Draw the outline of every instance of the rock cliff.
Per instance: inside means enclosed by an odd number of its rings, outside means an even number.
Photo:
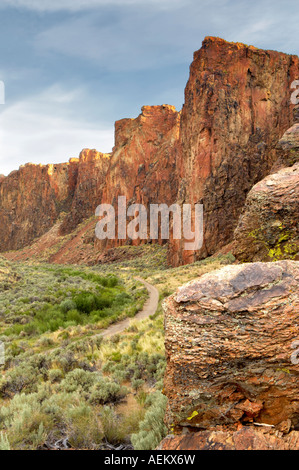
[[[185,240],[170,240],[169,263],[175,266],[188,263],[215,253],[222,247],[231,242],[249,191],[272,171],[279,158],[282,164],[293,164],[297,150],[289,146],[296,146],[298,109],[291,104],[291,84],[299,75],[299,57],[271,51],[265,51],[237,43],[230,43],[218,38],[206,37],[200,50],[195,53],[185,94],[185,103],[181,112],[168,105],[142,107],[142,113],[135,119],[123,119],[115,124],[115,146],[111,154],[105,155],[93,150],[84,150],[79,157],[63,165],[48,166],[28,165],[5,178],[0,178],[1,251],[15,250],[31,244],[35,239],[46,234],[64,216],[57,234],[65,235],[77,229],[79,223],[92,216],[99,203],[117,204],[117,196],[126,196],[128,203],[163,203],[167,204],[202,203],[204,207],[204,245],[198,252],[184,250]],[[112,248],[127,241],[94,242],[89,235],[94,251],[95,263],[105,248]],[[80,237],[77,242],[85,249]],[[283,135],[281,146],[276,146]]]
[[[75,189],[70,210],[62,224],[60,230],[61,234],[69,233],[73,230],[84,220],[94,215],[95,209],[100,203],[102,199],[102,194],[105,183],[110,160],[111,154],[103,154],[94,150],[84,149],[79,156],[78,166],[78,170]]]
[[[61,213],[70,211],[75,191],[78,172],[78,159],[72,159],[69,163],[53,165],[41,165],[27,164],[0,181],[0,250],[3,251],[19,249],[29,244],[35,239],[42,235],[53,226]]]
[[[179,155],[177,165],[180,184],[178,192],[178,200],[182,203],[202,203],[204,207],[204,245],[200,253],[184,251],[181,243],[173,242],[170,258],[174,265],[187,263],[214,253],[218,249],[231,241],[248,192],[255,184],[267,175],[278,156],[277,142],[293,122],[293,106],[290,100],[292,81],[299,76],[299,63],[297,57],[270,51],[265,51],[237,43],[228,43],[220,39],[207,37],[199,51],[195,53],[185,94],[185,103],[182,110],[180,136],[181,151]]]
[[[178,187],[178,182],[176,170],[176,163],[178,151],[178,146],[180,115],[173,106],[164,105],[160,106],[144,106],[140,115],[135,119],[125,119],[115,123],[115,143],[103,191],[102,202],[112,204],[116,207],[118,196],[125,196],[127,200],[127,205],[143,203],[147,208],[151,204],[163,203],[171,206],[176,200]],[[112,247],[116,245],[125,243],[125,241],[96,242],[100,251],[104,247]],[[141,243],[137,239],[134,243]]]

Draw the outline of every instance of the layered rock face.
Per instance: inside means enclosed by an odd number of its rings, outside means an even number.
[[[161,106],[144,106],[139,118],[117,121],[115,127],[115,146],[112,154],[103,154],[94,150],[85,149],[81,153],[79,159],[72,159],[69,164],[59,165],[27,165],[0,181],[0,210],[2,215],[0,251],[4,251],[22,248],[52,228],[62,211],[67,213],[59,229],[61,236],[70,233],[83,221],[93,215],[97,206],[102,203],[112,204],[116,207],[118,196],[126,196],[128,205],[134,203],[141,203],[147,206],[151,203],[162,203],[171,204],[175,202],[178,185],[175,171],[180,115],[172,106],[165,105]],[[110,244],[98,242],[96,247],[99,253]],[[110,246],[118,245],[118,241],[111,241]]]
[[[295,123],[291,128],[287,130],[281,139],[280,138],[279,145],[280,147],[285,150],[293,150],[294,152],[294,157],[298,158],[299,146],[299,124]]]
[[[204,245],[200,253],[184,251],[182,243],[173,242],[170,260],[176,265],[190,262],[198,258],[213,254],[220,247],[230,242],[248,192],[252,186],[268,174],[278,155],[277,142],[283,134],[293,123],[293,106],[291,102],[291,84],[299,75],[299,66],[298,57],[271,51],[265,51],[236,43],[229,43],[217,38],[206,38],[201,49],[195,53],[185,94],[185,103],[182,111],[180,137],[181,149],[178,160],[178,172],[180,180],[178,199],[180,203],[202,203],[204,207]]]
[[[299,450],[299,432],[292,432],[286,436],[278,435],[262,432],[250,427],[245,427],[237,431],[233,432],[209,431],[181,436],[172,436],[165,439],[160,445],[159,450],[172,450],[176,451],[183,450],[237,450],[241,451],[258,450]]]
[[[180,114],[171,106],[144,106],[139,117],[115,122],[115,146],[110,156],[91,150],[84,150],[79,158],[68,164],[53,167],[30,165],[4,178],[0,178],[1,251],[22,248],[51,229],[62,212],[68,212],[59,230],[62,235],[69,233],[85,219],[93,215],[95,209],[100,203],[117,204],[117,196],[126,196],[128,205],[133,203],[152,204],[163,203],[169,205],[202,203],[204,207],[204,243],[201,251],[185,251],[185,240],[170,240],[169,263],[175,266],[188,263],[215,253],[223,246],[232,241],[234,232],[248,193],[255,184],[269,174],[277,158],[293,152],[294,148],[277,148],[278,141],[298,117],[298,109],[291,104],[291,84],[299,75],[299,57],[271,51],[265,51],[237,43],[229,43],[221,39],[208,37],[204,40],[202,48],[195,53],[185,94],[185,103]],[[104,248],[112,248],[129,240],[115,240],[95,243],[95,263]],[[296,145],[298,130],[296,125],[288,134],[288,145]],[[135,245],[146,241],[134,240]]]
[[[62,212],[67,212],[70,210],[76,185],[78,169],[78,159],[72,159],[69,163],[45,166],[41,165],[27,164],[0,181],[0,216],[1,220],[0,229],[0,250],[4,251],[21,248],[27,245],[50,229]]]
[[[235,239],[233,251],[235,256],[241,261],[267,261],[283,259],[299,259],[299,162],[292,167],[283,169],[277,173],[270,175],[253,187],[248,196],[245,207],[239,221],[238,226],[235,232]]]
[[[75,229],[83,220],[93,216],[96,208],[101,202],[103,187],[105,183],[110,161],[111,154],[103,154],[95,150],[85,149],[80,154],[79,159],[77,181],[70,212],[65,219],[60,230],[62,234],[68,233]]]
[[[256,423],[270,425],[286,433],[292,430],[299,430],[299,369],[296,348],[299,338],[299,261],[281,261],[274,263],[257,263],[228,266],[204,276],[182,287],[164,302],[166,339],[167,367],[165,378],[165,393],[169,400],[166,421],[169,427],[180,428],[195,428],[199,430],[235,432],[239,427]]]
[[[117,204],[118,196],[125,196],[127,200],[127,205],[136,204],[144,204],[148,209],[150,204],[157,204],[162,203],[170,205],[176,201],[178,186],[176,170],[176,162],[178,150],[180,115],[173,106],[163,105],[161,106],[144,106],[140,115],[135,119],[124,119],[115,123],[115,143],[103,191],[102,202],[111,204],[115,207],[117,216]],[[111,247],[127,242],[123,240],[115,240],[117,241],[98,242],[98,248]],[[133,242],[139,245],[140,239]]]

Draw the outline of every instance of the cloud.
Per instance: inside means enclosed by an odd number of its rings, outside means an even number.
[[[77,155],[83,147],[94,147],[101,151],[109,151],[113,145],[113,120],[125,117],[136,117],[142,104],[159,104],[166,102],[180,107],[193,51],[199,49],[205,35],[219,36],[230,41],[238,41],[268,49],[276,49],[290,53],[298,53],[297,31],[298,27],[297,0],[287,0],[283,3],[264,0],[205,0],[92,0],[1,0],[0,7],[19,7],[22,11],[2,10],[3,27],[0,33],[0,45],[2,60],[0,76],[7,86],[7,103],[4,107],[0,106],[2,135],[0,153],[0,172],[8,172],[26,161],[43,162],[66,161],[69,157]],[[36,91],[58,81],[62,84],[48,89],[41,94]],[[10,100],[20,96],[22,100],[13,105]],[[53,15],[40,13],[59,12],[63,13]],[[75,88],[76,84],[83,84],[85,88]]]
[[[103,152],[110,152],[113,145],[114,137],[113,127],[109,128],[101,122],[89,121],[74,112],[73,106],[85,93],[81,90],[73,90],[67,91],[58,86],[53,86],[42,93],[27,98],[8,107],[6,105],[0,116],[0,173],[7,174],[11,171],[16,169],[26,161],[34,163],[54,163],[65,162],[72,157],[77,157],[83,148],[94,148]]]
[[[148,70],[180,63],[187,63],[191,61],[194,48],[199,48],[203,38],[197,19],[198,11],[194,11],[194,18],[190,19],[186,11],[187,1],[184,6],[177,6],[175,10],[159,12],[155,9],[151,9],[147,3],[140,8],[120,8],[113,12],[98,13],[87,13],[60,21],[41,32],[34,39],[35,46],[40,55],[49,54],[56,57],[66,56],[94,63],[101,69],[121,73],[125,71],[142,70]],[[203,11],[200,18],[204,18]]]
[[[186,0],[182,3],[178,1],[175,8],[164,11],[158,11],[158,5],[153,9],[147,1],[137,8],[129,8],[130,3],[120,2],[119,7],[108,11],[87,12],[68,18],[64,18],[36,35],[35,46],[40,55],[47,54],[58,57],[67,57],[89,62],[95,64],[104,71],[117,72],[147,70],[179,64],[186,64],[191,61],[193,51],[200,48],[204,35],[211,35],[223,37],[228,40],[243,42],[265,48],[275,48],[292,52],[299,49],[292,38],[296,37],[298,14],[293,16],[268,0],[252,1],[249,9],[247,1],[241,0],[237,3],[230,0],[212,0],[199,2],[192,0]],[[295,2],[289,1],[290,8]]]
[[[13,7],[22,8],[44,12],[48,12],[67,11],[74,12],[98,8],[104,6],[119,6],[140,5],[144,5],[144,0],[1,0],[1,7]],[[147,4],[155,5],[161,8],[167,7],[172,8],[177,4],[183,4],[185,0],[147,0]]]

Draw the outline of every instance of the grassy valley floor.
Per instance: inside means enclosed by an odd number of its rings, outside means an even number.
[[[163,319],[161,303],[164,298],[173,293],[178,286],[200,275],[235,261],[231,255],[213,258],[187,266],[173,269],[166,265],[166,247],[149,245],[141,247],[121,247],[117,262],[91,267],[17,263],[0,258],[0,339],[5,345],[5,365],[0,368],[0,449],[133,449],[154,449],[167,433],[163,420],[167,398],[162,394],[165,365]],[[136,280],[137,275],[157,287],[161,296],[157,312],[149,318],[141,321],[134,320],[135,315],[142,309],[148,294],[143,284]],[[100,335],[108,326],[128,317],[133,319],[124,333],[105,339]]]

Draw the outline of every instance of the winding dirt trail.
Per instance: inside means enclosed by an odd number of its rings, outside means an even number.
[[[158,307],[159,297],[159,293],[157,289],[152,285],[147,282],[141,278],[137,277],[136,279],[140,282],[148,289],[149,297],[144,305],[143,309],[133,318],[129,318],[117,323],[112,325],[105,330],[101,333],[97,334],[97,336],[101,336],[105,338],[108,338],[121,333],[125,330],[130,326],[131,321],[142,320],[147,318],[156,313]]]

